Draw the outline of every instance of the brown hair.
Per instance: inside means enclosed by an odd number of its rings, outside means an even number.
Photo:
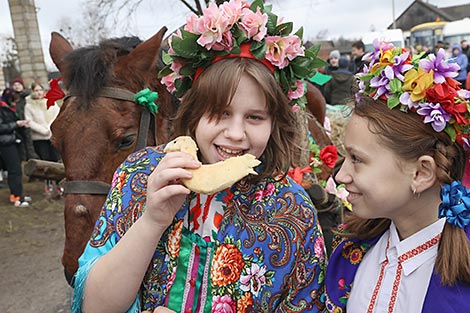
[[[428,155],[434,158],[437,168],[437,178],[440,184],[448,184],[455,180],[461,180],[463,175],[465,160],[465,153],[460,145],[451,141],[450,137],[444,132],[436,132],[429,124],[425,124],[419,115],[411,112],[405,113],[397,109],[390,110],[382,100],[374,100],[368,97],[363,97],[355,106],[354,113],[368,119],[370,131],[380,136],[382,143],[406,161],[413,161],[424,155]],[[442,284],[452,285],[459,280],[470,284],[470,245],[464,230],[446,223],[440,240],[436,264],[436,271],[440,274]],[[364,219],[351,215],[346,220],[346,233],[341,234],[348,238],[372,238],[384,232],[390,225],[390,219]]]
[[[294,152],[297,147],[296,142],[296,119],[288,104],[288,100],[272,74],[261,62],[247,58],[230,58],[219,61],[207,68],[193,84],[183,98],[175,120],[175,136],[188,135],[194,137],[196,128],[201,117],[206,114],[211,118],[220,119],[224,111],[230,104],[243,74],[247,74],[258,83],[260,91],[264,93],[267,103],[268,110],[273,122],[271,135],[264,153],[260,158],[263,163],[263,168],[259,175],[252,178],[256,181],[271,175],[276,171],[287,172],[292,163]]]

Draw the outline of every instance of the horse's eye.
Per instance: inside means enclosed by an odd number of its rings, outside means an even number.
[[[136,135],[129,135],[125,137],[124,137],[118,142],[117,146],[117,150],[120,150],[128,148],[134,144]]]

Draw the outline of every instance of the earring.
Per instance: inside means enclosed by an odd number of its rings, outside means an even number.
[[[412,190],[413,196],[416,200],[417,199],[420,197],[420,193],[417,192],[415,188],[412,187]]]

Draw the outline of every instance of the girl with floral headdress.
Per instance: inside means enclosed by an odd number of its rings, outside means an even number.
[[[111,190],[87,247],[79,260],[79,269],[75,278],[73,312],[137,312],[141,310],[187,312],[317,312],[323,309],[323,287],[325,262],[323,238],[314,207],[305,191],[286,174],[292,162],[297,130],[295,113],[305,102],[303,79],[313,75],[315,67],[323,64],[316,59],[317,48],[305,49],[301,42],[301,31],[291,36],[292,23],[280,23],[274,14],[258,0],[250,5],[238,0],[233,0],[217,6],[212,2],[200,18],[191,14],[186,25],[171,38],[170,49],[162,58],[169,65],[161,70],[162,82],[182,101],[175,120],[175,136],[192,136],[199,147],[198,158],[205,165],[250,153],[263,162],[255,169],[258,175],[250,175],[226,189],[211,195],[194,193],[179,182],[192,177],[190,170],[203,165],[185,152],[164,152],[164,146],[150,147],[130,155],[115,173]]]
[[[372,61],[359,76],[360,82],[353,114],[347,127],[344,140],[346,151],[345,160],[335,179],[346,185],[354,213],[340,228],[338,233],[340,241],[330,258],[326,276],[326,308],[330,312],[470,312],[470,191],[461,184],[466,154],[469,148],[470,106],[470,92],[461,88],[454,78],[459,67],[444,61],[444,50],[440,50],[437,54],[410,56],[409,52],[384,42],[375,41],[375,51],[366,56]]]

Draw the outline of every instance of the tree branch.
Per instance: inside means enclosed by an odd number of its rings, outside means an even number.
[[[198,15],[199,15],[198,11],[191,6],[186,0],[180,0],[189,10]]]
[[[195,3],[198,11],[199,11],[199,14],[197,15],[202,15],[203,11],[200,1],[201,0],[194,0]]]

